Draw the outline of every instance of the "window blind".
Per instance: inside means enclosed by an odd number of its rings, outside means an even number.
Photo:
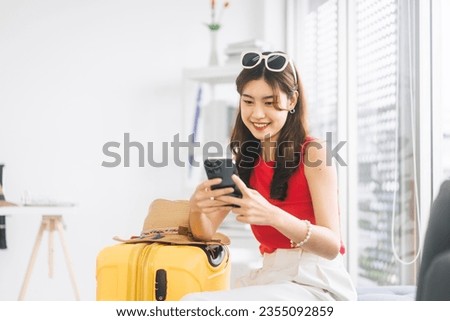
[[[304,66],[302,73],[308,98],[309,122],[312,135],[325,139],[327,132],[332,132],[336,138],[337,132],[337,93],[338,89],[337,85],[338,67],[338,39],[337,35],[338,27],[337,0],[329,0],[319,6],[314,8],[308,14],[306,18],[304,35],[305,35]]]
[[[358,170],[358,284],[392,285],[410,283],[414,283],[413,267],[407,267],[395,258],[394,251],[404,258],[414,256],[416,251],[415,236],[414,179],[412,163],[412,153],[410,112],[412,103],[409,99],[400,105],[400,97],[409,97],[409,87],[404,84],[410,81],[408,73],[399,72],[406,65],[400,61],[407,59],[407,50],[400,48],[400,36],[404,36],[399,29],[400,9],[396,0],[371,1],[357,0],[355,9],[356,29],[356,92],[358,144],[357,158]],[[403,87],[400,96],[400,83]],[[394,233],[392,238],[391,233],[392,227]],[[407,79],[401,79],[400,75]]]

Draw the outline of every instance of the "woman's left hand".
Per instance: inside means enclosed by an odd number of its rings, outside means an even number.
[[[273,219],[274,221],[276,207],[269,202],[256,190],[248,188],[242,180],[237,175],[233,175],[232,178],[236,185],[242,193],[242,198],[224,195],[216,199],[221,201],[239,206],[232,209],[232,213],[236,214],[236,219],[241,222],[256,225],[273,225]]]

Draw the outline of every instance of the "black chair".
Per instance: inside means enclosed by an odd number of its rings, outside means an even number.
[[[416,301],[450,301],[450,180],[446,180],[442,184],[438,195],[431,208],[429,223],[425,237],[421,264],[418,279],[416,297]]]

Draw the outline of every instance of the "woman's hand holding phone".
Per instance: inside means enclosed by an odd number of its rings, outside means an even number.
[[[278,208],[265,199],[258,191],[247,187],[243,181],[236,175],[232,175],[232,179],[242,194],[242,198],[239,198],[227,195],[221,196],[217,199],[225,203],[233,204],[237,208],[233,208],[233,213],[236,214],[236,219],[243,223],[258,225],[265,225],[274,226],[277,217],[276,213]]]
[[[213,178],[205,181],[198,185],[196,189],[190,199],[191,211],[199,213],[212,214],[210,213],[230,211],[232,207],[217,199],[223,196],[232,193],[235,189],[231,187],[222,188],[218,189],[212,189],[212,186],[220,184],[223,180],[220,178]]]

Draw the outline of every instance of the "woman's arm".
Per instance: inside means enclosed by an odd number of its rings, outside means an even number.
[[[316,224],[311,226],[311,237],[303,247],[306,250],[326,258],[331,259],[335,258],[339,253],[341,244],[340,235],[337,177],[335,165],[326,163],[326,147],[324,143],[315,142],[306,149],[304,171],[307,179],[313,206]],[[296,242],[300,242],[305,239],[307,232],[307,224],[303,221],[277,208],[274,218],[273,226],[290,239]]]

